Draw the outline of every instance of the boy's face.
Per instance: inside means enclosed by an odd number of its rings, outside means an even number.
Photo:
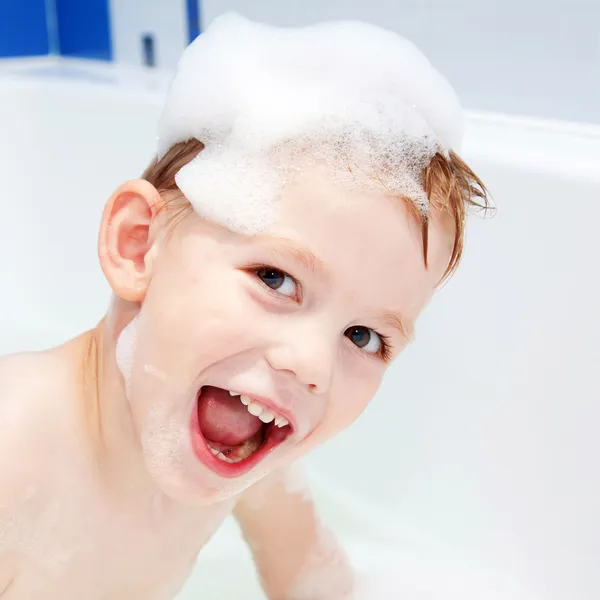
[[[278,221],[265,237],[249,237],[227,231],[192,214],[155,241],[146,265],[150,272],[140,312],[122,337],[120,353],[130,350],[133,366],[126,376],[128,397],[148,468],[161,487],[169,494],[194,503],[215,501],[238,493],[268,472],[291,462],[353,423],[377,391],[387,366],[410,341],[416,318],[430,298],[447,265],[452,241],[450,231],[434,216],[430,223],[428,270],[424,265],[420,226],[400,199],[343,190],[323,172],[313,172],[286,189],[277,203]]]

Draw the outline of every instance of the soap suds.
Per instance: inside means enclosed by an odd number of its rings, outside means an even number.
[[[126,395],[130,396],[131,379],[132,377],[134,356],[136,348],[137,326],[138,316],[137,314],[122,331],[118,338],[116,345],[116,363],[124,379]]]
[[[252,510],[259,510],[263,509],[266,502],[273,483],[281,483],[288,494],[300,495],[302,500],[308,502],[312,501],[310,490],[303,466],[295,462],[280,469],[270,472],[264,482],[266,485],[259,481],[252,481],[259,484],[254,486],[251,493],[244,497],[244,502],[246,507]]]
[[[145,364],[144,367],[144,372],[153,376],[161,381],[165,382],[167,378],[165,373],[157,368],[150,364]]]
[[[456,149],[461,140],[461,107],[451,87],[412,43],[389,31],[361,22],[331,22],[303,28],[280,28],[254,23],[233,13],[220,17],[183,54],[159,124],[159,158],[176,142],[197,138],[206,148],[176,174],[176,182],[198,214],[236,231],[253,234],[267,230],[276,220],[275,201],[282,188],[312,164],[326,164],[342,185],[409,197],[424,215],[429,203],[421,184],[421,172],[435,153]]]
[[[79,548],[79,546],[65,541],[65,536],[61,534],[61,526],[65,518],[64,511],[57,502],[45,504],[42,510],[38,511],[38,506],[32,506],[36,499],[36,486],[30,485],[26,490],[22,500],[15,509],[7,512],[0,520],[0,554],[12,551],[18,551],[27,557],[32,563],[41,568],[50,576],[59,577]]]
[[[348,559],[331,531],[323,525],[319,525],[318,535],[315,548],[307,558],[301,570],[292,584],[287,597],[291,600],[311,600],[315,598],[327,598],[331,600],[352,600],[354,596],[354,579]]]
[[[187,431],[169,414],[169,407],[163,404],[156,404],[149,411],[141,433],[141,438],[148,469],[154,475],[169,473],[178,473],[182,471],[184,466],[183,458],[187,449]]]
[[[304,466],[296,462],[286,467],[283,474],[285,489],[287,493],[301,496],[304,501],[311,501],[311,493]]]

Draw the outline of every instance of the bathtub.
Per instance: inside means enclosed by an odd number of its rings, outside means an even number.
[[[390,370],[379,394],[360,422],[305,461],[322,514],[341,537],[363,571],[380,566],[389,584],[389,598],[592,600],[600,597],[600,367],[600,291],[598,233],[600,218],[600,128],[468,112],[463,154],[489,186],[499,209],[494,220],[471,220],[464,263],[455,278],[441,290],[418,324],[417,340]],[[156,125],[169,74],[70,60],[43,59],[0,62],[0,179],[2,190],[0,226],[0,354],[54,345],[96,324],[106,308],[110,293],[96,260],[96,233],[104,201],[119,183],[140,174],[153,154]],[[181,598],[261,598],[248,555],[232,522],[226,523],[203,553]]]

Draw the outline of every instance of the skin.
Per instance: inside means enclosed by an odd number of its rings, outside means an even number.
[[[0,597],[4,599],[171,599],[185,582],[197,555],[224,518],[233,511],[250,546],[267,595],[274,600],[323,597],[332,600],[350,597],[353,576],[342,551],[327,534],[308,495],[294,491],[285,481],[286,467],[355,421],[376,392],[386,369],[411,339],[415,320],[432,296],[448,262],[453,233],[439,215],[431,215],[428,270],[423,263],[420,227],[399,198],[341,190],[324,171],[314,170],[286,188],[277,202],[278,221],[269,236],[249,237],[230,232],[191,213],[173,227],[168,224],[169,211],[159,210],[165,199],[145,180],[126,182],[107,202],[100,229],[99,253],[102,269],[115,294],[109,313],[96,328],[52,351],[0,358],[0,470]],[[190,423],[199,387],[208,384],[266,397],[292,417],[295,432],[248,473],[236,478],[222,478],[199,460],[192,449]],[[124,378],[115,357],[120,335],[133,320],[135,333],[131,367]],[[275,290],[256,273],[256,265],[269,265],[289,274]],[[360,340],[361,349],[346,333],[357,325],[374,330]],[[389,339],[389,358],[383,360],[375,331]],[[302,583],[323,581],[317,593]]]

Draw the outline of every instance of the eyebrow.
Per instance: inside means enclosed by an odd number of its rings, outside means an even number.
[[[305,269],[309,270],[314,274],[324,276],[328,275],[328,269],[324,262],[309,250],[299,247],[292,241],[286,238],[269,236],[268,237],[258,236],[262,239],[272,242],[277,242],[277,245],[270,246],[268,250],[276,254],[289,256],[293,260],[301,264]],[[397,330],[404,339],[409,343],[415,340],[415,335],[414,325],[404,318],[394,312],[388,311],[383,311],[383,320],[391,327]]]
[[[399,331],[399,332],[409,343],[415,340],[415,333],[414,326],[400,316],[393,312],[385,311],[383,314],[383,320],[391,327]]]
[[[275,254],[286,255],[294,261],[302,265],[305,269],[310,271],[314,274],[324,276],[328,273],[328,269],[324,262],[309,250],[300,247],[296,245],[290,240],[285,238],[270,237],[266,239],[272,242],[278,242],[277,245],[271,246],[267,249]]]

